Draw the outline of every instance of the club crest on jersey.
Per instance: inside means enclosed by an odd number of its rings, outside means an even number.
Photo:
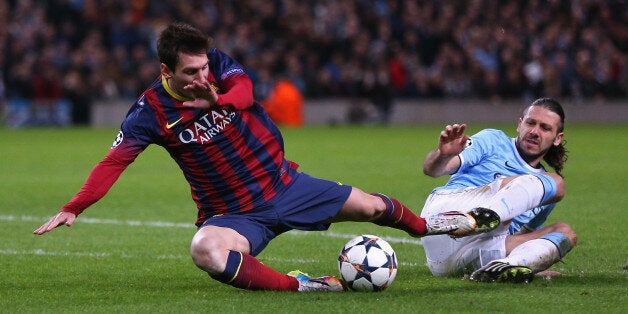
[[[179,140],[184,144],[195,143],[203,144],[210,141],[215,136],[221,133],[232,121],[236,115],[236,113],[232,111],[228,111],[223,109],[224,110],[217,111],[213,110],[202,116],[189,127],[180,132],[178,135]]]
[[[120,130],[117,135],[115,140],[113,142],[111,148],[112,149],[120,145],[122,142],[124,138],[124,134],[123,134],[122,130]]]
[[[219,87],[219,86],[212,82],[210,82],[210,88],[212,88],[215,92],[220,93],[221,91]]]

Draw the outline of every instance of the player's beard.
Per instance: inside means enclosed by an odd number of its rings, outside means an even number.
[[[543,157],[549,150],[550,149],[549,147],[540,151],[539,153],[534,154],[530,154],[526,152],[525,151],[521,146],[521,141],[518,137],[516,143],[516,147],[519,154],[522,158],[525,161],[529,164],[534,161],[538,159]]]

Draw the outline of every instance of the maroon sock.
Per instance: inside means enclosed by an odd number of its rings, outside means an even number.
[[[378,225],[391,227],[405,231],[414,236],[421,236],[426,234],[426,224],[425,220],[414,213],[411,210],[396,199],[379,193],[372,193],[372,195],[380,197],[383,200],[387,207],[386,211],[373,222]]]
[[[235,251],[230,251],[225,271],[221,274],[216,276],[211,277],[217,280],[223,282],[238,288],[253,290],[267,290],[290,291],[298,291],[299,284],[297,278],[280,273],[265,265],[254,257],[248,254]]]

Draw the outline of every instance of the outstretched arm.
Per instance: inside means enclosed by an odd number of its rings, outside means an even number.
[[[452,125],[447,125],[445,129],[441,132],[439,137],[438,148],[428,153],[423,164],[423,173],[432,177],[439,177],[446,174],[453,174],[460,166],[460,159],[457,155],[464,149],[469,136],[465,134],[466,124],[456,124]]]
[[[88,177],[86,181],[78,193],[62,208],[60,212],[51,218],[32,233],[40,235],[50,231],[57,227],[62,225],[71,226],[79,213],[103,197],[117,180],[121,174],[132,160],[131,158],[123,163],[109,155],[96,165]]]

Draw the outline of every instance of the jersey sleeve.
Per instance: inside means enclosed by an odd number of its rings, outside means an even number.
[[[225,84],[227,92],[223,94],[219,94],[218,100],[218,104],[222,106],[231,105],[238,110],[243,110],[253,105],[254,100],[252,83],[248,76],[242,75],[237,75],[231,77],[226,80]]]
[[[220,91],[218,100],[218,104],[222,106],[230,105],[239,110],[245,109],[253,105],[254,101],[253,92],[253,84],[243,66],[233,59],[218,49],[211,49],[208,53],[210,68],[214,77],[217,79],[220,85]]]
[[[141,98],[130,110],[111,148],[105,158],[98,163],[92,170],[85,182],[77,194],[66,204],[62,207],[62,211],[69,212],[79,216],[84,210],[104,197],[123,172],[149,144],[153,142],[151,134],[151,119],[154,119],[154,115],[151,117],[149,106],[143,106]]]
[[[84,211],[85,209],[99,200],[105,195],[116,181],[120,175],[126,168],[127,164],[121,163],[108,154],[105,158],[94,167],[90,174],[78,193],[65,205],[62,207],[62,211],[70,212],[78,215]]]
[[[465,148],[459,155],[461,160],[461,164],[457,172],[464,172],[468,168],[481,163],[484,158],[489,152],[488,138],[491,136],[490,130],[483,130],[475,134],[470,137]]]

